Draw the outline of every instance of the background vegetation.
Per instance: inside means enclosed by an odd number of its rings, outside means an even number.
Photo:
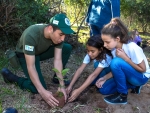
[[[10,45],[16,45],[16,42],[21,35],[24,29],[33,24],[40,23],[48,23],[50,18],[56,13],[65,12],[67,15],[71,20],[72,25],[77,32],[77,36],[81,33],[87,33],[86,31],[89,27],[85,26],[84,19],[85,19],[88,6],[89,6],[90,0],[22,0],[1,0],[0,3],[0,35],[1,33],[0,42],[0,47],[4,49],[8,49]],[[150,9],[149,11],[150,4],[149,0],[121,0],[121,17],[122,19],[130,29],[132,29],[136,28],[140,31],[146,33],[146,32],[150,32],[150,18],[149,13],[150,15]],[[86,29],[82,30],[80,30],[84,28]],[[77,37],[80,38],[82,37]]]

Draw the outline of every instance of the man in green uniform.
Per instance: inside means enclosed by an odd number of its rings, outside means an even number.
[[[54,68],[58,69],[59,72],[64,68],[69,58],[72,48],[70,44],[67,44],[63,42],[65,38],[65,34],[70,34],[74,33],[70,26],[70,22],[66,15],[62,14],[58,14],[56,15],[50,19],[50,24],[38,24],[29,26],[23,33],[16,47],[16,53],[19,60],[21,66],[27,78],[19,77],[10,72],[7,68],[3,68],[1,72],[3,76],[4,80],[12,83],[16,82],[22,90],[23,89],[27,89],[31,91],[33,93],[39,93],[42,97],[50,106],[54,107],[58,105],[58,100],[57,100],[53,97],[52,92],[48,91],[43,77],[40,68],[40,61],[50,58],[54,57]],[[63,92],[65,96],[65,100],[67,97],[65,89],[65,83],[64,83],[62,74],[60,73],[56,73],[56,74],[59,79],[59,84],[63,87],[59,87],[58,90]]]

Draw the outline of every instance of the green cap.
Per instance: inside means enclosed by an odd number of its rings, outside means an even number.
[[[70,20],[69,20],[65,14],[56,14],[55,16],[50,19],[50,24],[51,24],[58,27],[64,34],[71,34],[75,33],[71,28]]]

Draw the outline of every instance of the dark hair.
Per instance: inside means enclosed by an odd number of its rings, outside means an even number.
[[[52,26],[53,30],[53,31],[60,30],[58,27],[52,24],[48,24],[47,26]]]
[[[87,45],[94,47],[101,51],[101,53],[95,58],[100,61],[105,60],[106,60],[106,54],[109,54],[107,55],[112,56],[111,51],[105,48],[104,46],[104,42],[102,40],[100,35],[93,35],[95,36],[91,36],[88,40],[86,44]]]
[[[102,30],[101,29],[101,34],[108,35],[109,35],[113,38],[121,37],[120,38],[120,42],[123,43],[127,43],[132,40],[132,37],[129,36],[129,33],[127,27],[122,23],[124,22],[122,22],[118,24],[114,24],[110,23],[104,26]]]

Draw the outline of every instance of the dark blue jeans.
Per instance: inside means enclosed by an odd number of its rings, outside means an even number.
[[[90,25],[90,36],[96,35],[100,35],[101,33],[102,28],[98,28],[100,27],[94,25]]]
[[[117,92],[127,94],[128,92],[128,85],[133,86],[140,86],[145,84],[148,80],[148,78],[140,72],[136,70],[130,65],[125,61],[122,59],[118,57],[114,58],[111,62],[110,66],[113,76],[114,80],[116,84],[117,90]]]

